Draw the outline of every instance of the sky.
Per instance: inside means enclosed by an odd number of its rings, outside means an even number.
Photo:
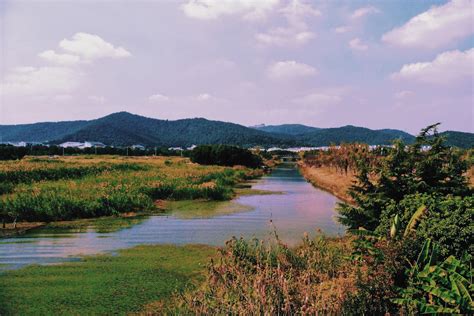
[[[432,1],[405,0],[397,1],[209,0],[146,0],[18,1],[0,0],[0,124],[12,124],[97,118],[115,112],[124,111],[155,118],[171,120],[198,117],[232,122],[244,125],[298,123],[319,127],[332,127],[352,125],[374,128],[395,128],[415,133],[429,124],[441,122],[441,130],[474,131],[474,0]]]

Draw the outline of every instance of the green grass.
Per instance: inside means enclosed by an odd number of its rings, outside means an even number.
[[[190,219],[191,218],[209,218],[221,215],[232,214],[232,213],[249,211],[253,209],[252,207],[238,203],[232,200],[230,201],[220,201],[198,200],[183,200],[181,201],[167,201],[165,205],[166,211],[178,218]],[[278,194],[282,194],[281,192],[277,192],[264,190],[252,189],[250,185],[244,185],[240,184],[239,187],[234,190],[236,196],[265,195]]]
[[[124,229],[129,228],[144,221],[148,218],[148,215],[140,215],[125,217],[118,216],[104,217],[89,219],[81,219],[77,220],[67,221],[52,222],[41,228],[38,230],[54,230],[52,229],[64,230],[87,231],[88,229],[92,229],[99,233],[106,233],[115,232]]]
[[[184,246],[159,245],[155,246],[140,246],[120,251],[118,256],[102,255],[85,257],[83,261],[50,266],[31,266],[21,269],[0,274],[0,315],[70,315],[125,314],[142,310],[144,306],[158,300],[167,299],[175,293],[203,280],[203,272],[210,257],[216,253],[214,248],[196,245]]]
[[[234,195],[233,187],[240,182],[262,175],[260,170],[211,166],[202,166],[190,163],[187,159],[173,157],[134,158],[118,160],[99,156],[91,160],[80,157],[63,158],[53,163],[47,163],[28,160],[22,161],[20,166],[12,162],[0,163],[0,180],[5,179],[0,186],[0,216],[11,222],[15,219],[19,221],[42,222],[59,221],[117,215],[123,213],[155,210],[155,200],[184,200],[188,199],[229,200]]]
[[[194,200],[185,200],[183,201],[170,201],[166,203],[166,208],[170,213],[172,215],[178,218],[188,219],[193,218],[210,218],[216,216],[229,214],[238,212],[251,211],[252,207],[233,202],[234,201],[216,201]]]

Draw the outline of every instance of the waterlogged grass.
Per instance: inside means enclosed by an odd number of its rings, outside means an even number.
[[[49,266],[31,266],[20,270],[10,271],[0,274],[0,315],[101,315],[124,314],[141,311],[150,302],[165,300],[177,292],[181,292],[186,288],[203,281],[203,272],[211,257],[216,254],[215,248],[195,245],[182,247],[165,245],[158,246],[142,246],[120,251],[118,255],[102,255],[85,257],[83,261]]]
[[[69,157],[52,160],[27,159],[21,162],[22,166],[18,167],[12,162],[3,162],[0,167],[0,176],[8,180],[0,196],[0,214],[8,215],[12,219],[16,217],[21,221],[42,221],[46,222],[117,215],[123,213],[156,209],[155,201],[163,199],[170,200],[200,199],[211,200],[228,200],[234,195],[233,188],[237,183],[260,175],[260,171],[243,168],[230,168],[215,166],[202,166],[190,163],[188,159],[163,157],[100,157]]]
[[[171,213],[169,214],[178,218],[186,219],[197,218],[210,218],[216,216],[230,214],[238,212],[243,212],[252,210],[252,207],[244,205],[231,201],[202,201],[204,200],[194,201],[187,200],[183,201],[171,201],[166,204],[166,209]]]
[[[283,192],[279,191],[274,191],[264,190],[249,188],[238,188],[234,190],[237,196],[241,196],[260,195],[267,195],[284,194]]]
[[[86,231],[91,229],[99,233],[106,233],[115,232],[124,229],[129,228],[146,220],[149,217],[146,215],[134,215],[136,216],[122,217],[107,217],[91,219],[82,219],[78,220],[68,221],[53,222],[48,224],[43,228],[39,229],[38,231],[45,229],[49,231],[54,230],[58,230],[82,232]]]
[[[188,219],[193,218],[210,218],[216,216],[248,211],[252,210],[252,207],[238,203],[234,201],[219,201],[197,200],[184,200],[180,201],[168,201],[163,206],[170,214],[178,218]],[[252,189],[250,184],[238,184],[234,190],[236,196],[265,195],[282,194],[282,192],[264,190]]]

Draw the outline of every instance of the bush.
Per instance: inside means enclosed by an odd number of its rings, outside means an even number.
[[[348,203],[341,203],[338,208],[341,223],[352,229],[363,227],[370,230],[375,230],[380,223],[381,211],[392,204],[397,203],[404,199],[406,195],[421,193],[462,196],[469,196],[473,191],[468,187],[465,175],[467,163],[462,157],[462,152],[445,146],[444,139],[437,134],[437,123],[422,130],[414,144],[407,146],[401,141],[396,142],[394,147],[387,156],[382,158],[378,166],[372,166],[364,160],[359,161],[357,167],[357,182],[350,188],[348,193],[355,202],[355,205]]]
[[[474,254],[474,196],[468,196],[464,197],[456,196],[445,196],[438,194],[416,194],[406,196],[403,200],[398,203],[393,202],[382,212],[380,226],[376,229],[379,233],[383,234],[389,231],[393,218],[398,214],[401,226],[405,227],[408,223],[413,215],[421,206],[425,206],[427,209],[425,216],[419,221],[419,224],[414,233],[416,238],[420,240],[420,246],[422,241],[429,238],[437,242],[440,248],[440,255],[445,258],[451,255],[461,258],[465,253]]]
[[[225,248],[220,251],[220,257],[209,265],[207,282],[202,290],[186,294],[171,313],[208,315],[262,315],[325,314],[341,314],[347,294],[355,290],[353,270],[345,255],[349,243],[318,237],[314,240],[306,237],[298,248],[289,248],[278,241],[274,244],[267,244],[255,239],[251,241],[234,238],[227,242]]]
[[[262,165],[262,161],[260,157],[254,154],[249,150],[233,146],[221,145],[200,145],[192,150],[190,157],[193,162],[205,165],[214,165],[231,166],[240,165],[252,168],[256,168]]]
[[[0,160],[16,160],[21,159],[27,154],[28,150],[26,147],[17,147],[9,145],[0,145]]]

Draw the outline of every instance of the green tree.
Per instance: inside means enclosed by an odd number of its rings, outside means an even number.
[[[380,222],[381,211],[391,204],[400,202],[406,195],[420,193],[432,193],[446,195],[465,196],[471,194],[464,174],[467,169],[467,163],[462,157],[462,151],[445,146],[445,140],[437,131],[438,123],[427,127],[421,131],[412,145],[406,145],[401,141],[396,141],[391,151],[386,157],[381,157],[380,164],[370,165],[366,160],[360,159],[357,164],[357,180],[348,192],[355,202],[354,204],[346,203],[341,203],[338,208],[340,222],[352,229],[362,227],[372,230],[376,229]]]

